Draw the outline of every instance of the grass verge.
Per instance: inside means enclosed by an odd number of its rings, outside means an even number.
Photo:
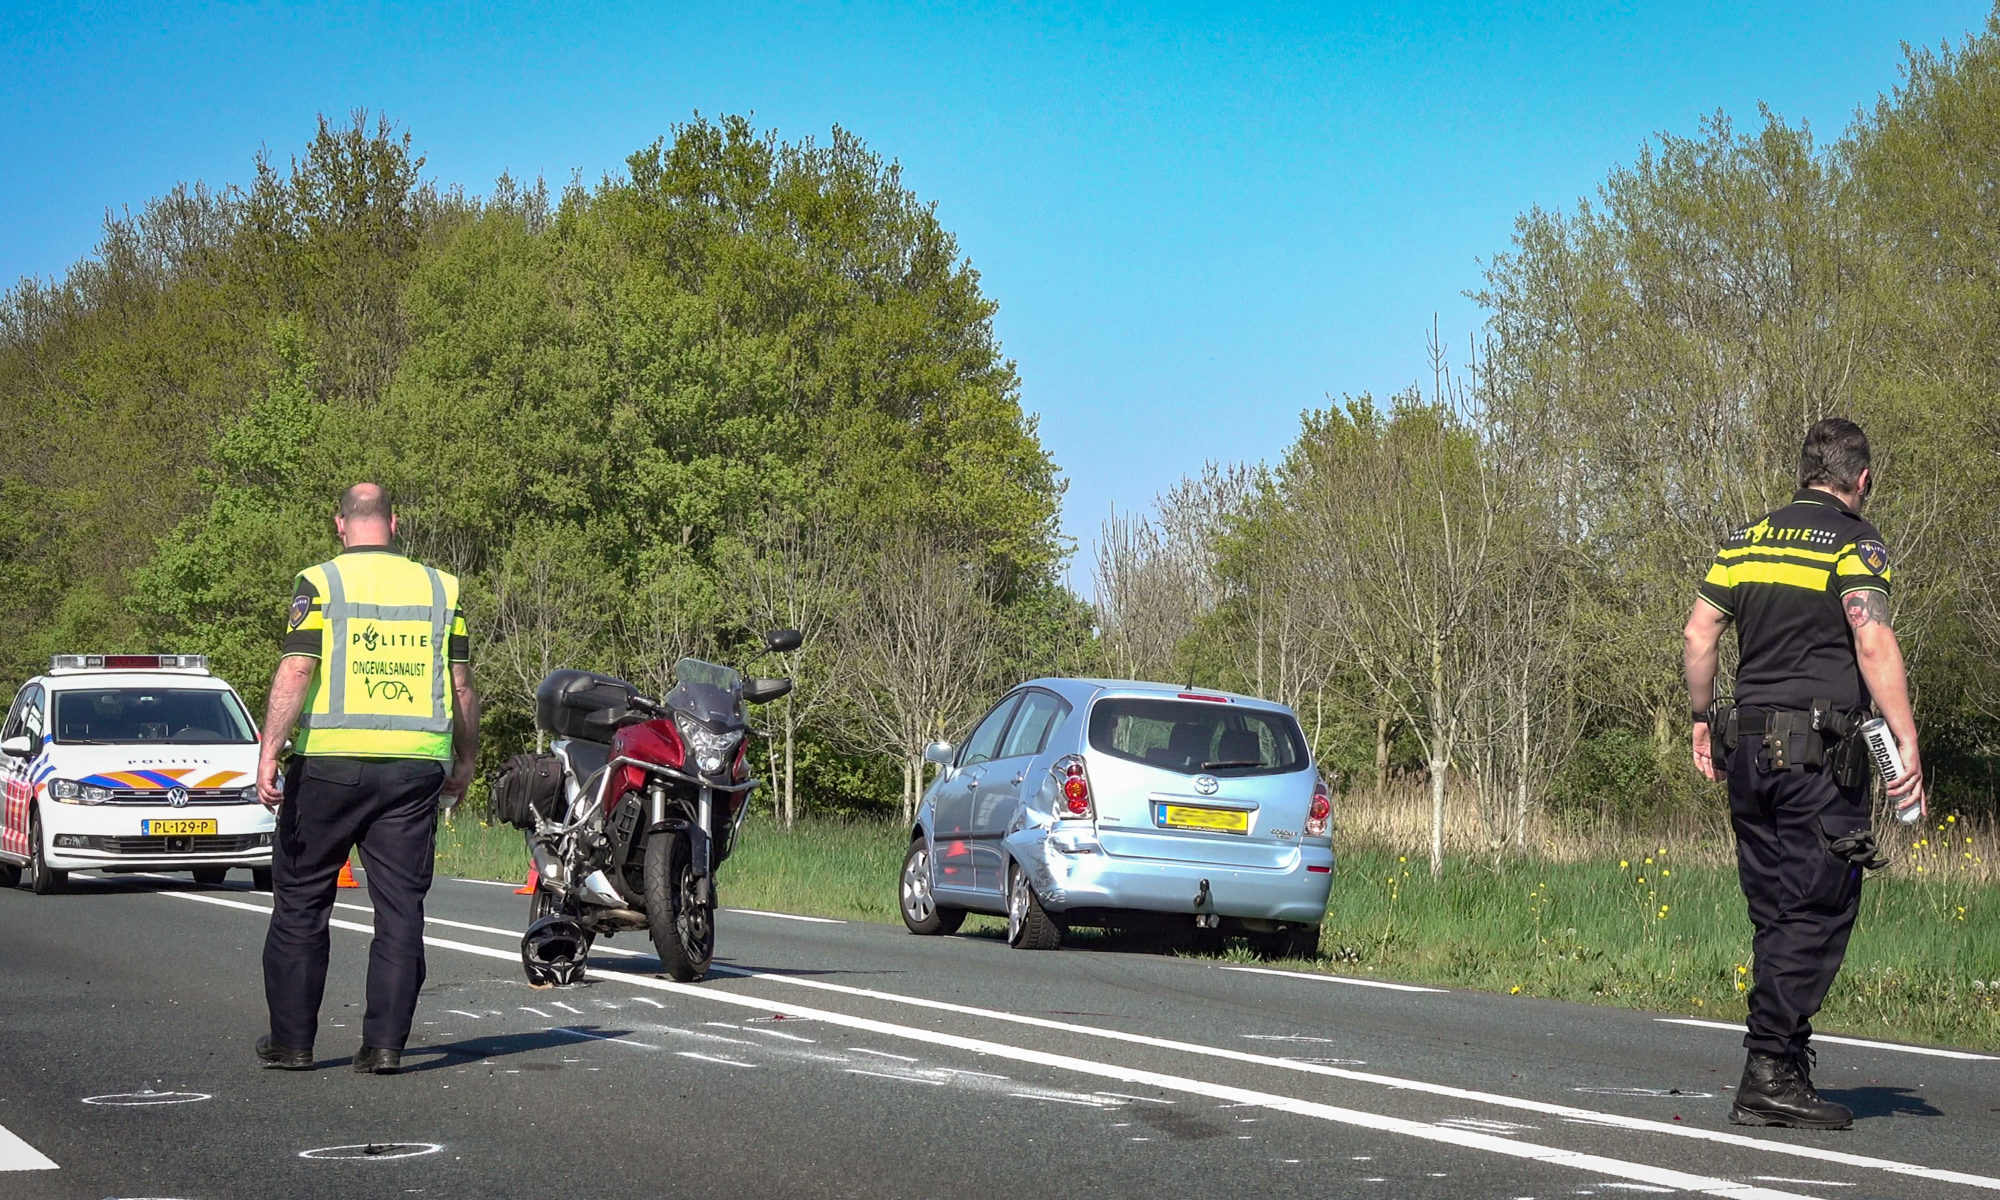
[[[1558,862],[1451,859],[1435,881],[1415,856],[1365,847],[1344,853],[1322,935],[1320,959],[1291,965],[1304,969],[1673,1012],[1726,1021],[1741,1020],[1750,966],[1750,930],[1734,869],[1677,858],[1651,842],[1600,858]],[[1956,869],[1941,855],[1923,875],[1870,879],[1846,964],[1815,1026],[1824,1032],[2000,1050],[2000,887]],[[804,822],[790,832],[754,819],[719,880],[725,905],[896,924],[895,883],[905,845],[902,826],[893,823]],[[520,834],[460,819],[439,831],[439,870],[446,875],[518,880],[527,861]],[[1228,956],[1248,960],[1248,951],[1236,944]]]

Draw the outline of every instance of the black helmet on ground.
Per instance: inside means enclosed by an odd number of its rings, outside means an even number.
[[[530,925],[522,938],[522,960],[528,983],[535,988],[571,985],[582,981],[591,937],[578,921],[570,916],[558,913],[543,917]]]

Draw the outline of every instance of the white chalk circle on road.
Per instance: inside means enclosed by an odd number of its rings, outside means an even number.
[[[1644,1098],[1675,1098],[1698,1099],[1713,1098],[1714,1093],[1702,1091],[1631,1087],[1580,1086],[1570,1089],[1575,1092],[1598,1095]]]
[[[300,1151],[298,1157],[319,1161],[346,1161],[351,1160],[380,1161],[416,1157],[439,1152],[442,1148],[441,1144],[388,1142],[338,1146]]]
[[[147,1106],[181,1104],[205,1101],[213,1098],[211,1094],[188,1092],[158,1092],[144,1090],[136,1093],[112,1094],[83,1098],[82,1103],[100,1106]]]

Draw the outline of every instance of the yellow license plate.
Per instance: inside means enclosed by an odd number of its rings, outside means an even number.
[[[218,821],[212,819],[149,819],[141,821],[141,836],[169,836],[212,835],[218,832]]]
[[[1249,815],[1248,811],[1172,805],[1159,805],[1158,823],[1163,827],[1194,829],[1243,834],[1248,833]]]

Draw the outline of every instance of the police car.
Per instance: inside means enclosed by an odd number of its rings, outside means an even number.
[[[31,680],[18,692],[0,730],[0,776],[5,782],[4,819],[0,819],[0,885],[15,886],[25,866],[37,895],[62,891],[70,871],[191,871],[198,882],[219,885],[230,868],[249,868],[255,887],[268,890],[275,819],[256,797],[257,732],[244,704],[229,683],[210,674],[204,655],[57,655],[46,673]]]

